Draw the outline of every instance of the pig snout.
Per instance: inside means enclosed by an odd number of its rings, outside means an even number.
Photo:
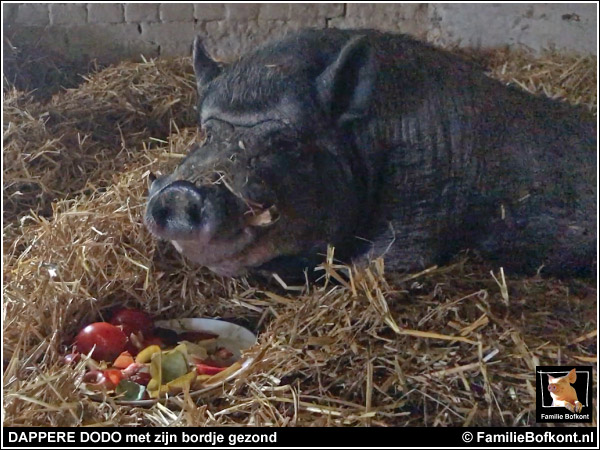
[[[183,239],[207,240],[211,238],[218,225],[219,218],[208,188],[198,187],[189,181],[178,180],[166,186],[152,196],[147,207],[145,219],[146,224],[153,233],[159,237],[170,240]]]
[[[557,388],[557,386],[553,384],[550,384],[548,387],[548,391],[551,392],[556,392]]]
[[[266,231],[265,216],[270,210],[257,215],[247,214],[248,205],[223,185],[197,185],[189,181],[179,180],[173,181],[170,177],[154,180],[150,190],[144,221],[150,232],[156,237],[170,241],[179,252],[191,260],[207,267],[217,274],[225,276],[233,276],[244,273],[247,267],[259,265],[274,257],[273,250],[269,245],[255,244],[257,237]]]

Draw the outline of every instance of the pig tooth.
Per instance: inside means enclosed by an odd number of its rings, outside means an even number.
[[[274,223],[279,219],[279,215],[275,206],[271,206],[271,207],[263,211],[256,215],[251,216],[248,220],[248,225],[255,226],[265,226],[270,225]]]

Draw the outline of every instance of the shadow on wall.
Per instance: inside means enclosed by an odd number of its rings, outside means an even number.
[[[46,99],[62,88],[73,88],[82,82],[82,75],[97,70],[124,59],[141,61],[142,57],[153,58],[159,55],[159,47],[142,41],[125,43],[116,42],[109,33],[87,27],[76,28],[50,27],[6,27],[3,38],[4,62],[3,87],[15,86],[19,90],[34,91],[33,95],[39,99]]]
[[[42,27],[6,26],[3,40],[4,52],[4,85],[13,85],[23,91],[35,90],[34,96],[39,99],[46,99],[62,88],[71,88],[79,85],[82,80],[82,75],[124,60],[139,62],[144,58],[168,57],[178,55],[191,55],[193,36],[197,33],[202,36],[212,56],[221,60],[229,60],[236,55],[242,54],[263,42],[272,38],[280,37],[292,31],[306,27],[315,27],[315,24],[298,22],[270,21],[262,23],[255,21],[228,23],[220,21],[203,24],[197,28],[195,33],[191,33],[189,39],[176,45],[159,45],[157,37],[145,33],[142,40],[138,31],[129,27],[114,31],[128,34],[124,39],[116,41],[110,27],[119,27],[120,24],[95,28],[91,26],[71,27],[48,26]]]
[[[35,27],[13,27],[7,26],[5,30],[3,41],[4,53],[4,86],[12,85],[23,91],[35,90],[34,96],[39,99],[46,99],[62,88],[71,88],[80,84],[85,74],[124,60],[139,62],[144,58],[168,57],[178,55],[191,55],[192,40],[195,33],[191,34],[189,40],[170,47],[157,44],[158,39],[142,39],[136,30],[126,29],[131,35],[121,41],[116,41],[109,27],[95,29],[91,26],[66,28],[57,26]],[[204,24],[195,31],[204,38],[207,47],[215,58],[222,60],[229,60],[235,55],[244,53],[271,38],[282,36],[289,32],[311,25],[302,23],[286,23],[282,21],[271,21],[260,24],[254,21],[229,24],[214,22]]]

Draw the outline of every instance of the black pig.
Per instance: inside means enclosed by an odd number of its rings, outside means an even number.
[[[471,247],[496,264],[515,271],[570,275],[590,275],[596,256],[596,122],[579,109],[502,85],[459,57],[408,37],[367,30],[330,30],[305,30],[259,48],[230,65],[222,66],[210,59],[198,38],[194,45],[194,66],[198,84],[200,125],[208,135],[205,144],[193,149],[173,173],[152,183],[144,222],[155,236],[170,240],[183,255],[221,275],[234,276],[250,270],[297,271],[322,261],[328,243],[336,247],[336,258],[349,262],[384,255],[388,269],[413,270],[444,261],[460,250]]]

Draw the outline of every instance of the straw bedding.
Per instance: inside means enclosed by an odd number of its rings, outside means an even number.
[[[148,171],[168,172],[199,137],[194,125],[194,81],[189,59],[124,63],[86,76],[79,87],[59,92],[45,103],[12,88],[4,91],[4,293],[4,424],[8,426],[145,425],[413,426],[510,425],[535,425],[535,365],[596,365],[596,290],[594,281],[525,278],[491,269],[473,255],[461,254],[453,264],[416,274],[386,273],[383,260],[374,261],[369,268],[356,269],[336,265],[331,252],[319,269],[323,279],[298,291],[251,279],[223,279],[184,261],[170,246],[153,240],[141,223]],[[246,326],[259,334],[258,344],[247,352],[257,358],[250,370],[234,382],[201,396],[185,395],[147,409],[91,401],[78,391],[84,366],[66,367],[60,360],[74,336],[85,323],[99,320],[115,305],[139,308],[161,318],[217,316]],[[496,77],[537,93],[563,98],[596,111],[596,59],[549,53],[537,59],[525,53],[498,51],[476,57]]]

